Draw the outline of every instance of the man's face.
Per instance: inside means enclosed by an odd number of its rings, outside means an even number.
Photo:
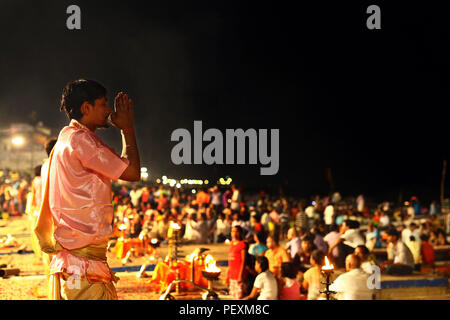
[[[356,255],[363,260],[364,259],[364,255],[363,254],[362,249],[361,249],[358,247],[357,247],[354,252],[355,254]]]
[[[269,249],[274,249],[275,247],[275,243],[271,237],[268,237],[266,241],[266,244]]]
[[[108,128],[110,125],[108,119],[109,115],[113,112],[112,111],[109,106],[108,106],[106,97],[102,97],[94,100],[96,101],[90,110],[89,115],[90,119],[91,117],[92,122],[96,124],[98,128]]]

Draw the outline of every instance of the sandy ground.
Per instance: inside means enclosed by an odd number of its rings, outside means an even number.
[[[17,253],[19,249],[27,251],[31,251],[31,242],[29,234],[28,221],[26,217],[20,217],[7,220],[0,220],[0,238],[4,238],[9,234],[13,235],[18,244],[17,246],[6,248],[0,248],[0,265],[5,264],[10,268],[16,268],[20,269],[20,275],[6,278],[0,278],[0,300],[44,300],[48,298],[48,285],[43,265],[36,258],[33,254],[21,254]],[[120,272],[116,274],[121,280],[116,284],[119,300],[146,300],[159,299],[160,294],[156,289],[154,284],[150,283],[150,277],[140,278],[136,277],[137,272]],[[111,268],[129,266],[140,266],[148,260],[148,257],[131,257],[131,260],[125,265],[110,252],[108,254],[108,263]],[[217,260],[227,260],[228,245],[223,244],[219,245],[215,244],[199,246],[210,249],[209,253]],[[182,255],[187,255],[192,253],[199,245],[184,245],[180,250]],[[223,280],[228,267],[221,267],[222,271],[221,278],[213,284],[215,288],[224,288]],[[200,299],[201,292],[191,292],[179,297],[187,299]],[[167,253],[167,245],[162,245],[158,250],[161,257],[165,257]],[[151,276],[151,271],[146,273]],[[226,298],[224,295],[220,298]]]

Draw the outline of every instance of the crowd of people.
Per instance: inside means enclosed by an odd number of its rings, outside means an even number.
[[[237,299],[323,299],[321,292],[321,268],[325,263],[325,256],[339,271],[344,272],[333,284],[334,291],[339,292],[336,296],[345,299],[372,299],[373,291],[367,287],[367,280],[374,271],[373,266],[378,266],[382,272],[397,275],[404,275],[421,270],[421,265],[432,265],[434,261],[434,246],[448,244],[444,223],[439,219],[439,209],[434,201],[428,210],[423,210],[415,196],[401,207],[392,209],[390,203],[384,202],[372,208],[366,205],[362,195],[351,201],[343,200],[337,192],[330,197],[315,197],[310,201],[281,196],[275,197],[262,192],[255,194],[244,194],[242,189],[235,186],[227,187],[217,185],[209,188],[191,189],[181,189],[160,184],[155,186],[135,186],[130,189],[125,185],[116,185],[114,189],[115,227],[126,225],[126,235],[132,238],[141,235],[166,241],[170,221],[177,222],[181,227],[182,240],[186,243],[203,244],[229,242],[229,267],[226,279],[230,295]],[[387,249],[387,261],[378,261],[373,254],[373,249]]]
[[[114,229],[125,233],[127,238],[147,237],[167,241],[170,221],[180,224],[182,238],[185,243],[204,244],[229,242],[229,267],[226,279],[230,295],[237,299],[325,299],[321,289],[321,269],[325,262],[325,257],[339,270],[344,273],[335,280],[332,287],[337,293],[336,297],[344,299],[371,299],[374,291],[367,287],[367,280],[374,271],[373,266],[378,266],[382,272],[398,275],[404,275],[421,270],[421,265],[432,265],[434,261],[434,247],[447,244],[447,231],[440,217],[438,204],[434,201],[425,209],[415,196],[396,209],[387,201],[370,208],[361,194],[355,199],[343,199],[339,193],[324,197],[316,196],[308,200],[280,195],[274,196],[262,191],[256,194],[244,194],[242,188],[215,185],[196,189],[171,187],[161,184],[125,184],[113,182]],[[1,171],[0,201],[3,217],[20,215],[26,212],[34,184],[40,177],[40,167],[35,170],[36,177],[31,181],[15,172]],[[384,261],[377,261],[372,250],[386,247],[388,259]]]

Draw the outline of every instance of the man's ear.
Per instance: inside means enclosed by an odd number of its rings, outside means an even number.
[[[89,102],[85,101],[84,101],[80,109],[82,114],[84,115],[88,115],[92,107],[92,106]]]

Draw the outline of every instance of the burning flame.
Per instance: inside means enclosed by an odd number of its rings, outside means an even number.
[[[122,231],[127,229],[127,228],[126,224],[122,224],[120,225],[119,225],[118,229]]]
[[[153,238],[152,240],[151,238],[151,243],[153,244],[157,244],[158,243],[158,239],[157,238]]]
[[[186,260],[190,262],[191,262],[195,259],[198,259],[198,252],[196,249],[194,252],[189,255],[186,256]]]
[[[334,268],[333,264],[330,264],[329,260],[328,259],[326,255],[325,258],[325,264],[322,268],[322,270],[333,270]]]
[[[216,266],[216,262],[213,257],[209,254],[208,254],[205,259],[205,271],[208,272],[214,273],[221,272],[221,269]]]

